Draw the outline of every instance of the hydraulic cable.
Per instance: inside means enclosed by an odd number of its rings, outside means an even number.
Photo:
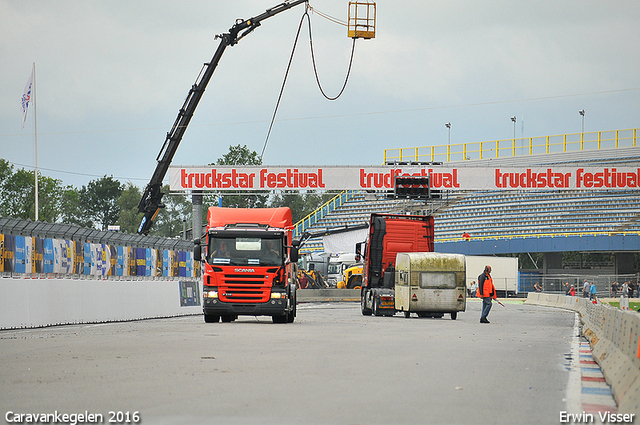
[[[344,83],[339,93],[335,97],[331,97],[326,94],[321,85],[317,70],[314,52],[313,45],[311,25],[311,21],[309,16],[307,12],[305,12],[305,16],[307,17],[309,26],[309,37],[311,54],[314,72],[318,87],[322,94],[325,98],[331,101],[338,99],[344,91],[348,82],[352,66],[354,53],[355,49],[355,43],[356,39],[354,36],[353,40],[350,58],[349,64],[347,72]]]
[[[341,25],[347,25],[333,18],[314,10],[307,2],[305,11],[300,21],[297,31],[289,61],[274,110],[267,134],[260,157],[261,163],[267,146],[284,90],[296,48],[303,22],[306,16],[308,22],[310,47],[313,67],[316,80],[319,90],[325,98],[331,101],[337,100],[341,96],[345,89],[349,78],[352,66],[356,39],[354,36],[353,40],[349,64],[346,77],[343,85],[340,91],[335,97],[331,97],[326,94],[321,85],[317,70],[313,46],[311,24],[311,20],[308,11],[310,10],[314,11],[324,18]]]
[[[292,50],[289,61],[281,87],[281,88],[274,111],[272,117],[267,134],[260,157],[260,163],[262,163],[263,156],[270,136],[275,119],[279,106],[283,93],[290,69],[296,48],[303,22],[304,22],[304,16],[307,15],[306,10],[300,21],[297,31]]]

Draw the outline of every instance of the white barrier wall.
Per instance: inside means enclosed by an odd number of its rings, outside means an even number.
[[[0,278],[0,329],[27,328],[66,324],[111,322],[195,314],[202,314],[201,291],[198,290],[200,283],[188,285],[178,280],[93,280],[59,279],[30,279]]]
[[[593,356],[600,366],[607,382],[611,386],[614,397],[618,405],[618,413],[634,413],[640,416],[640,314],[630,311],[625,311],[603,304],[593,304],[589,299],[553,294],[536,293],[530,292],[525,303],[563,308],[578,312],[581,316],[583,325],[582,332],[591,344]]]

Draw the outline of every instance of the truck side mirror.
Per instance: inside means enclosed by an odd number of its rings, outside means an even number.
[[[297,262],[299,259],[299,253],[298,248],[294,246],[290,248],[290,261],[293,263],[297,263]]]
[[[362,242],[355,244],[355,260],[359,262],[359,260],[360,262],[362,257],[361,248]]]
[[[197,261],[201,261],[202,259],[202,248],[198,240],[198,243],[195,244],[194,249],[194,260]]]

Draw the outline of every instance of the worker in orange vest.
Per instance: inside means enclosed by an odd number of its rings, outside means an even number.
[[[490,323],[487,318],[492,306],[492,300],[497,298],[495,287],[492,278],[490,274],[492,269],[490,265],[486,265],[483,273],[478,278],[478,284],[477,297],[483,298],[482,307],[482,311],[480,321],[480,323]]]

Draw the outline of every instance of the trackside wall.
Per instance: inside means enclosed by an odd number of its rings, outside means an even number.
[[[202,314],[202,305],[200,285],[197,281],[179,280],[92,280],[70,279],[27,279],[25,278],[0,278],[0,329],[30,328],[57,325],[87,323],[98,323],[166,317],[195,314]]]
[[[640,416],[640,314],[633,312],[621,310],[607,305],[591,303],[588,299],[555,294],[536,293],[530,292],[525,303],[562,308],[578,312],[581,317],[583,334],[590,342],[592,349],[593,356],[600,366],[607,382],[610,385],[620,413],[634,413]]]

